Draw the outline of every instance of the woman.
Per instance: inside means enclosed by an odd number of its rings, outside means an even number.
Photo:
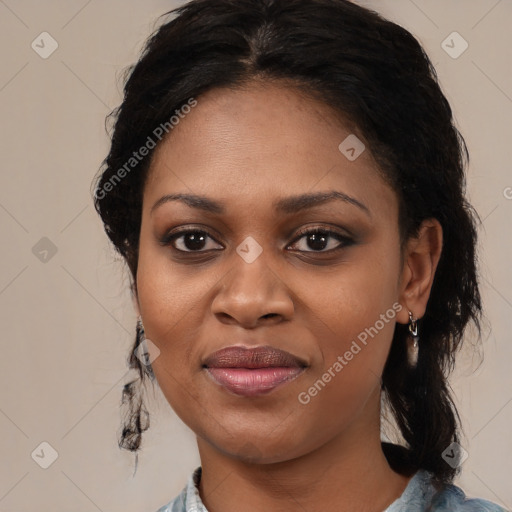
[[[135,452],[149,423],[140,390],[147,376],[155,379],[172,408],[196,435],[201,462],[181,494],[158,512],[229,512],[249,507],[252,511],[322,510],[405,511],[504,510],[490,501],[468,498],[452,483],[466,454],[459,443],[458,416],[446,382],[467,323],[479,324],[481,303],[476,275],[476,216],[464,197],[466,148],[428,58],[410,32],[347,0],[195,0],[172,12],[177,16],[157,30],[126,81],[124,99],[116,114],[111,148],[96,186],[95,203],[107,233],[130,269],[139,317],[136,340],[129,362],[141,377],[125,386],[123,400],[130,412],[119,445]],[[381,441],[381,397],[403,440],[400,445]]]

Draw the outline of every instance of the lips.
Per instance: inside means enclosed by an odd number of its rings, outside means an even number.
[[[238,346],[231,346],[215,352],[204,361],[203,366],[207,373],[215,382],[234,394],[248,396],[254,396],[268,393],[277,387],[296,378],[303,372],[307,365],[305,361],[285,351],[268,346],[249,348]]]

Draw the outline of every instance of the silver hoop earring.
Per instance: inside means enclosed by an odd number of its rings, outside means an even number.
[[[407,338],[407,357],[408,363],[411,368],[415,368],[417,364],[418,359],[419,343],[418,344],[419,339],[418,330],[417,319],[414,318],[412,312],[409,311],[409,323],[408,327],[409,331],[409,334]]]
[[[149,358],[150,356],[146,340],[144,326],[140,315],[137,320],[137,348],[135,349],[137,358],[140,360],[145,371],[152,381],[156,378],[151,365]]]

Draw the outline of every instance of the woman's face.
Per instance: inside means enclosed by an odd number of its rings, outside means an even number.
[[[161,351],[152,364],[159,384],[171,407],[200,438],[226,455],[268,462],[284,461],[306,454],[335,439],[374,436],[378,425],[381,376],[390,346],[401,298],[401,275],[397,196],[379,175],[373,157],[335,117],[329,108],[288,88],[257,84],[243,90],[216,89],[198,98],[198,102],[156,150],[144,192],[137,279],[138,301],[147,336]],[[211,358],[215,351],[234,346],[246,348],[269,347],[292,354],[288,361],[268,352],[247,358],[247,352],[236,351]],[[161,199],[176,193],[195,197],[188,199]],[[322,201],[321,194],[333,195]]]

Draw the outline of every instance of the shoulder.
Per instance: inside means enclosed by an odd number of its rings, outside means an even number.
[[[457,486],[452,484],[448,484],[434,495],[431,508],[432,512],[446,512],[450,511],[463,512],[508,512],[504,508],[493,502],[480,498],[468,498],[462,489]]]
[[[497,504],[487,500],[479,498],[468,498],[460,487],[453,484],[445,484],[441,486],[437,486],[434,481],[432,474],[424,470],[419,470],[413,477],[400,498],[393,503],[385,512],[508,512]]]
[[[201,501],[198,490],[198,486],[201,476],[202,469],[199,465],[190,476],[187,483],[177,497],[167,504],[159,508],[156,512],[187,512],[191,511],[198,512],[208,512]]]
[[[169,503],[159,508],[156,512],[186,512],[186,509],[183,501],[180,499],[181,495],[180,495],[173,500]]]
[[[156,512],[187,512],[186,501],[186,493],[185,488],[177,497],[167,504],[159,508]]]
[[[432,475],[426,471],[420,470],[412,479],[401,497],[388,508],[385,512],[482,512],[510,512],[493,502],[479,498],[468,498],[460,487],[453,484],[445,484],[441,489],[437,489],[432,482]],[[199,496],[197,487],[201,476],[201,467],[198,467],[189,478],[188,482],[179,495],[169,503],[160,508],[155,512],[207,512]]]

